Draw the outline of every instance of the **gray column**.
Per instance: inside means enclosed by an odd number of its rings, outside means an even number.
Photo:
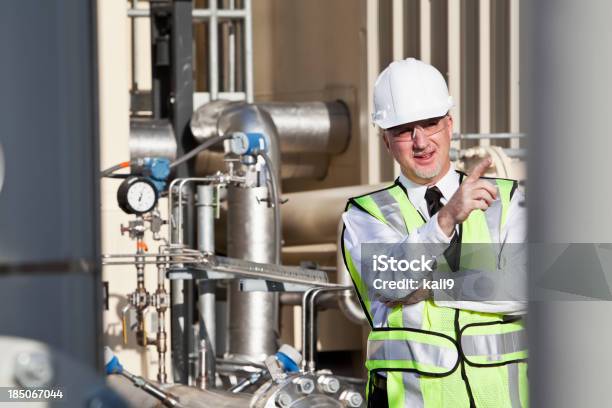
[[[529,118],[529,166],[528,201],[531,242],[612,242],[612,220],[610,216],[612,161],[612,138],[607,120],[610,116],[612,80],[612,50],[608,45],[612,40],[609,18],[612,14],[612,2],[605,0],[576,1],[572,0],[521,1],[523,31],[523,54],[521,58],[528,70],[521,83],[524,100],[524,112]],[[531,304],[529,316],[531,407],[601,407],[611,405],[610,377],[607,371],[612,359],[612,303],[600,301],[577,301],[573,302],[535,302]],[[587,270],[576,270],[576,274],[588,277]],[[533,287],[538,283],[533,279],[529,284]]]

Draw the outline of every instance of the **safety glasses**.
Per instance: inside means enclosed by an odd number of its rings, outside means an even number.
[[[408,140],[413,140],[417,133],[425,135],[427,137],[431,137],[448,127],[447,114],[445,116],[423,120],[415,123],[400,125],[386,130],[393,140],[399,140],[403,141]]]

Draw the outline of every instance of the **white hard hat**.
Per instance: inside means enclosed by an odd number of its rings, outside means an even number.
[[[392,62],[378,77],[374,85],[374,105],[373,122],[381,128],[386,129],[402,124],[445,115],[453,105],[453,100],[449,94],[447,85],[442,75],[435,67],[413,58]]]

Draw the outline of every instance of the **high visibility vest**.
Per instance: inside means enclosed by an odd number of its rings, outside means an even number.
[[[387,391],[390,408],[425,407],[472,407],[511,408],[528,406],[527,364],[526,334],[521,317],[477,312],[438,306],[430,299],[413,305],[401,305],[389,310],[383,324],[376,327],[367,288],[343,243],[344,260],[371,328],[368,340],[366,367],[369,373],[368,390],[369,394],[374,372],[385,372],[387,376]],[[410,235],[426,221],[410,201],[402,185],[396,180],[395,184],[385,189],[350,199],[347,208],[355,206],[382,222]],[[516,181],[503,179],[491,179],[497,186],[502,205],[501,214],[491,215],[492,211],[475,210],[459,227],[460,245],[472,243],[497,243],[502,227],[505,223],[511,197],[516,187]],[[474,254],[466,255],[460,250],[459,269],[469,268]]]

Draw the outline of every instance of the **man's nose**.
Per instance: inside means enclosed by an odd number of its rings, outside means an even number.
[[[427,141],[428,138],[422,128],[418,127],[415,127],[413,131],[413,147],[419,150],[427,147],[428,139]]]

